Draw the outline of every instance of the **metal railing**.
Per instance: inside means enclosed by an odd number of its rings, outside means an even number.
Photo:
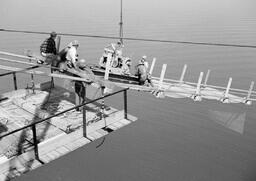
[[[24,130],[28,128],[31,128],[33,135],[33,142],[35,158],[40,161],[39,156],[38,147],[37,132],[36,125],[49,120],[65,113],[82,107],[83,121],[82,120],[83,132],[83,136],[86,137],[87,137],[87,133],[86,128],[87,127],[86,120],[86,111],[85,106],[87,105],[95,102],[102,99],[104,100],[106,98],[122,92],[123,92],[124,106],[124,118],[127,119],[127,90],[130,88],[125,88],[112,93],[111,93],[89,101],[88,102],[84,102],[81,104],[65,110],[56,114],[52,115],[48,117],[32,123],[25,126],[12,131],[2,135],[0,135],[0,140],[5,137],[13,134],[20,131]],[[12,72],[4,73],[5,74],[0,74],[0,78],[2,76],[13,74],[14,78],[13,77],[14,85],[14,89],[17,90],[17,86],[16,73],[18,72],[13,71]],[[30,67],[25,69],[29,69],[38,68],[34,66],[35,67]],[[103,115],[102,115],[101,118],[103,118]],[[102,110],[102,114],[103,114],[103,112]],[[104,109],[104,104],[103,107]]]
[[[14,89],[17,90],[18,89],[17,84],[17,80],[16,73],[24,71],[33,69],[38,68],[40,67],[38,66],[34,66],[30,67],[23,69],[20,71],[12,71],[0,74],[0,78],[1,77],[8,75],[12,75],[11,74],[13,75],[13,79]]]

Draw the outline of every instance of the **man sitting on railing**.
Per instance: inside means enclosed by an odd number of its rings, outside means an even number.
[[[41,45],[40,47],[40,51],[41,55],[46,59],[44,60],[41,59],[37,61],[39,62],[37,63],[41,64],[45,63],[50,64],[52,64],[53,60],[56,59],[57,59],[57,52],[55,40],[57,36],[57,33],[56,32],[52,32],[50,35],[50,37],[45,40],[44,41]]]
[[[60,59],[58,63],[57,62],[57,66],[60,70],[62,72],[68,68],[70,69],[74,68],[77,69],[76,62],[78,61],[78,57],[77,50],[79,46],[79,44],[77,40],[73,40],[75,41],[69,43],[66,47],[59,52],[59,55]]]
[[[112,59],[111,63],[111,67],[114,67],[115,68],[121,65],[122,61],[122,50],[123,46],[121,42],[119,41],[116,43],[112,43],[106,47],[104,48],[104,52],[102,57],[99,62],[100,66],[105,67],[107,60],[108,54],[111,54]]]

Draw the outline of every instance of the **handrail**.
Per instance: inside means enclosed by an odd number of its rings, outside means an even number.
[[[86,105],[94,102],[111,96],[117,94],[121,92],[127,91],[130,88],[126,88],[119,90],[115,92],[108,94],[102,97],[97,98],[88,102],[84,103],[81,104],[68,109],[51,116],[48,117],[36,122],[32,123],[21,128],[17,129],[5,134],[0,136],[0,140],[1,139],[7,136],[12,134],[23,130],[30,127],[35,126],[35,125],[46,121],[52,118],[60,115],[67,112],[72,110],[75,109],[82,107]],[[126,107],[125,109],[127,109]],[[127,116],[127,113],[126,114]]]
[[[14,89],[17,90],[18,89],[17,84],[17,80],[16,73],[23,72],[23,71],[27,71],[38,68],[41,66],[35,65],[33,66],[22,69],[14,71],[10,71],[5,73],[0,74],[0,78],[1,77],[12,74],[13,76]]]
[[[36,125],[46,121],[54,117],[58,116],[67,112],[78,108],[83,107],[83,136],[86,137],[87,137],[86,132],[86,110],[84,106],[86,105],[94,102],[111,96],[117,94],[121,92],[124,92],[124,118],[127,119],[127,90],[130,88],[125,88],[112,93],[110,93],[108,94],[95,99],[85,103],[83,102],[79,105],[73,107],[48,117],[32,123],[23,127],[17,129],[2,135],[0,135],[0,140],[3,138],[15,133],[31,127],[33,135],[33,142],[35,158],[36,159],[41,162],[39,155],[38,145],[37,134]],[[17,90],[17,84],[16,73],[21,73],[25,71],[26,71],[40,67],[41,66],[36,65],[34,66],[29,67],[22,69],[16,70],[1,74],[0,73],[0,77],[4,77],[2,76],[13,74],[14,89]],[[81,78],[76,78],[80,80],[80,81],[84,81],[83,79],[81,80]],[[32,76],[35,72],[36,71],[30,73],[32,73]],[[4,98],[4,100],[7,99],[9,98]],[[67,78],[69,77],[68,75]],[[103,107],[104,109],[104,104]]]
[[[0,74],[0,77],[8,75],[15,73],[22,72],[27,70],[36,69],[34,68],[39,68],[39,66],[37,65],[34,66],[25,68],[21,70],[15,71],[11,71],[4,73]]]

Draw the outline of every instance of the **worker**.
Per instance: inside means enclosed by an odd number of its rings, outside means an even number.
[[[56,67],[58,67],[60,72],[64,72],[68,68],[75,68],[77,69],[76,65],[76,61],[78,60],[77,48],[79,47],[79,44],[77,40],[73,40],[75,41],[69,43],[65,48],[60,51],[58,55],[59,59],[58,63],[57,63]]]
[[[40,49],[40,51],[41,55],[45,58],[42,60],[43,59],[38,60],[38,63],[41,64],[45,63],[48,64],[52,64],[53,60],[56,59],[57,59],[57,52],[55,40],[57,36],[57,33],[53,31],[53,32],[50,33],[50,37],[44,40],[45,41],[41,44]]]
[[[78,69],[77,65],[76,67],[76,62],[78,59],[77,48],[78,50],[79,44],[77,40],[74,40],[73,42],[68,45],[68,49],[66,55],[67,65],[68,68],[73,68]]]
[[[85,82],[79,81],[75,81],[75,86],[74,84],[76,96],[76,105],[80,105],[81,103],[85,102],[86,90],[86,86]],[[86,61],[83,59],[80,60],[76,62],[77,71],[79,72],[86,67]]]
[[[136,74],[138,77],[139,85],[148,85],[146,86],[150,85],[151,87],[155,87],[154,86],[151,80],[151,76],[149,72],[148,71],[148,67],[149,67],[148,63],[146,59],[147,57],[144,55],[140,61],[139,59],[139,61],[135,68],[136,68],[135,76]]]
[[[119,41],[116,43],[112,43],[108,46],[104,48],[104,52],[99,64],[103,67],[106,65],[108,54],[111,54],[112,59],[111,64],[111,66],[116,68],[117,67],[121,68],[122,60],[122,48],[124,47],[122,43]]]
[[[130,74],[131,60],[130,59],[127,59],[123,60],[121,69],[121,73],[125,75],[130,75],[131,73]]]
[[[81,81],[75,81],[75,85],[76,101],[76,105],[78,105],[84,102],[85,102],[86,90],[86,86],[95,81],[96,81],[95,75],[94,74],[89,67],[88,67],[85,59],[81,59],[76,61],[76,70],[75,68],[73,69],[72,70],[73,75],[84,79],[87,82]]]

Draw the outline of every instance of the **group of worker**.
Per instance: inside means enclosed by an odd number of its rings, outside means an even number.
[[[84,69],[86,66],[86,61],[83,59],[78,59],[78,55],[77,50],[79,46],[77,39],[72,42],[68,44],[68,46],[59,52],[57,52],[57,50],[55,40],[57,36],[57,32],[52,32],[51,34],[50,32],[50,37],[45,40],[41,45],[40,48],[40,52],[41,54],[44,58],[44,60],[39,60],[38,63],[42,64],[44,63],[52,65],[53,67],[57,67],[59,71],[64,71],[68,69],[72,69],[79,70]],[[147,61],[147,57],[144,55],[139,61],[135,67],[135,75],[138,76],[139,85],[144,85],[153,86],[148,69],[149,65]],[[118,41],[116,44],[112,44],[104,49],[104,51],[111,54],[113,60],[117,60],[118,65],[122,60],[122,50],[123,46],[121,42]],[[123,68],[127,70],[128,69],[129,70],[131,64],[130,60],[127,61],[122,63]],[[107,59],[103,56],[104,58],[102,63],[106,63]]]

